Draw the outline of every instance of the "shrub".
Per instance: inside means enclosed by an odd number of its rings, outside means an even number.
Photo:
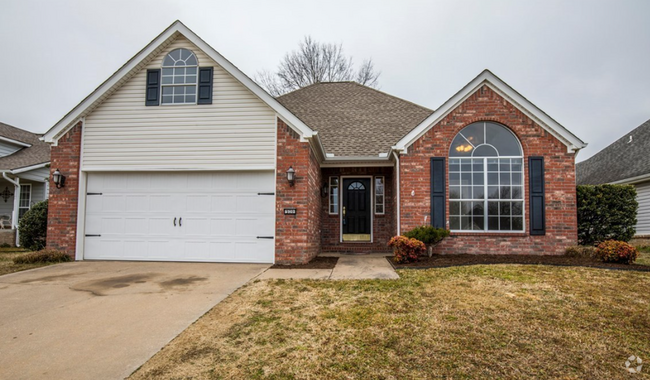
[[[626,242],[613,240],[609,240],[600,243],[597,247],[595,252],[597,257],[604,262],[611,262],[629,264],[633,263],[637,257],[637,252],[636,248]]]
[[[417,261],[419,256],[426,251],[425,245],[421,241],[403,236],[395,236],[389,241],[388,246],[393,248],[394,254],[394,261],[397,263],[404,263]]]
[[[36,204],[22,216],[19,222],[19,240],[22,247],[34,251],[42,250],[45,246],[46,240],[47,226],[48,200]]]
[[[565,251],[565,255],[571,257],[581,257],[590,258],[595,256],[595,247],[589,246],[569,246]]]
[[[424,225],[415,228],[403,234],[403,236],[416,239],[422,242],[426,245],[432,245],[436,244],[441,241],[446,237],[449,236],[450,231],[442,228],[438,228],[428,225]]]
[[[10,248],[12,247],[11,244],[7,243],[2,243],[1,245],[0,243],[0,248]]]
[[[594,245],[607,240],[618,240],[627,242],[634,236],[638,204],[636,200],[636,191],[633,185],[601,185],[595,186],[586,185],[577,187],[578,233],[579,245]]]
[[[23,264],[46,263],[50,263],[67,262],[72,261],[72,257],[63,252],[49,249],[42,250],[28,253],[24,255],[15,257],[13,260],[14,264]]]

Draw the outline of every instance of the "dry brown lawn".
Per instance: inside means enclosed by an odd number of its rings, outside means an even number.
[[[481,265],[425,270],[399,270],[401,279],[392,281],[256,281],[242,288],[201,318],[132,375],[131,379],[444,379],[650,379],[650,273],[584,268],[512,265]],[[629,355],[637,355],[649,363],[641,374],[632,375],[625,371],[624,362]]]
[[[24,255],[30,252],[30,251],[20,248],[0,248],[0,275],[41,267],[46,265],[50,265],[51,263],[18,264],[13,264],[13,258]]]

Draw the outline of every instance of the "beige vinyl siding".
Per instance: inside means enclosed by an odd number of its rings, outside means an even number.
[[[175,105],[145,106],[146,69],[138,73],[86,117],[85,123],[82,166],[83,170],[202,170],[273,169],[275,165],[275,112],[250,91],[183,36],[179,36],[157,57],[151,61],[147,68],[160,68],[163,59],[168,52],[181,47],[192,50],[197,57],[200,67],[214,66],[213,87],[213,105]]]
[[[637,215],[636,235],[650,235],[650,181],[639,184],[636,184],[637,196],[637,200],[639,205]]]

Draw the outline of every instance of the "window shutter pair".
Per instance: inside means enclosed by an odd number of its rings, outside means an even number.
[[[197,104],[212,104],[213,72],[213,67],[200,67],[198,75],[198,91]],[[147,69],[146,96],[146,106],[158,106],[160,103],[161,82],[160,78],[161,74],[161,69]]]
[[[544,179],[544,157],[529,157],[530,204],[530,235],[545,235],[545,202]],[[446,174],[444,157],[433,157],[431,160],[431,226],[438,228],[446,228],[445,221],[446,199],[445,200],[446,190],[445,180]]]

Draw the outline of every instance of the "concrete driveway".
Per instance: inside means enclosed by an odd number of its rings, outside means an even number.
[[[30,271],[0,276],[0,379],[122,379],[130,374],[198,318],[242,285],[266,269],[269,265],[257,264],[166,263],[124,262],[99,262],[86,261],[56,265]]]

